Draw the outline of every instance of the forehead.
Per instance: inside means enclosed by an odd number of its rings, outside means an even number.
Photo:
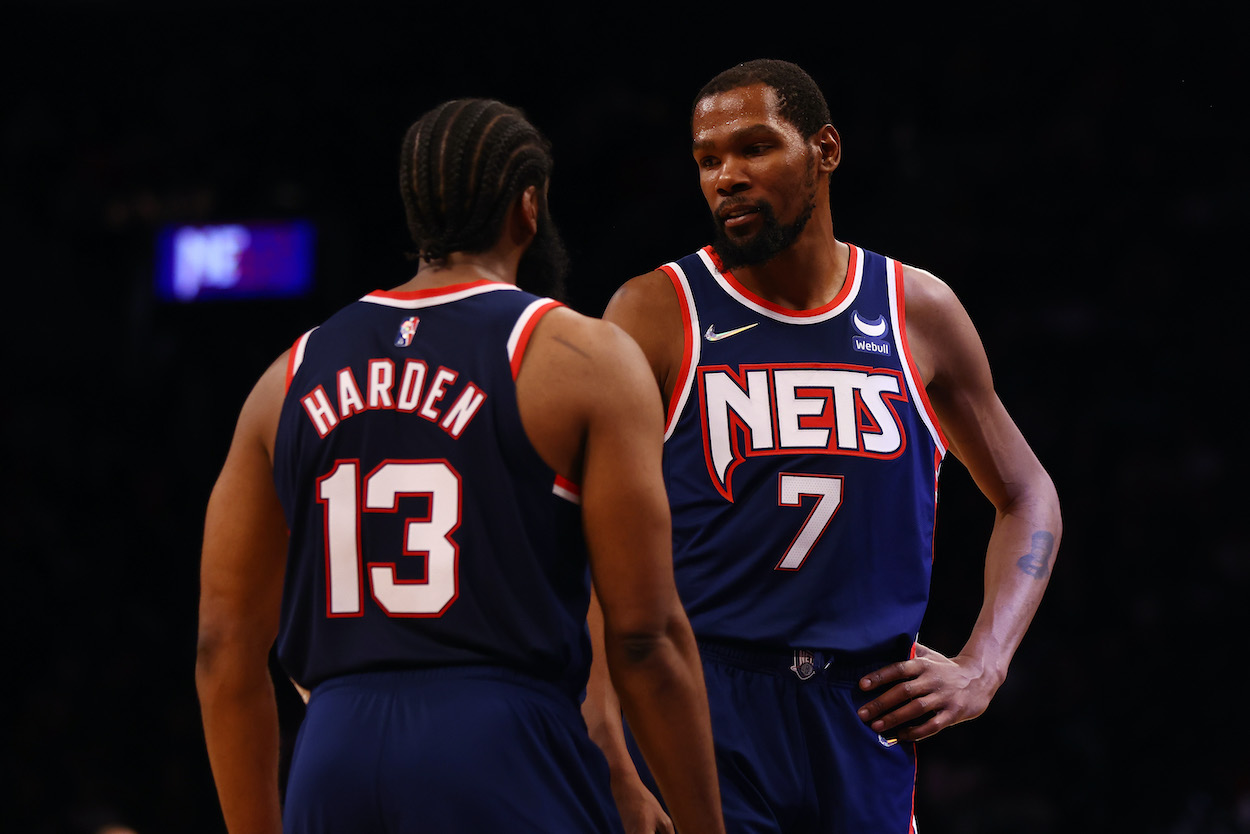
[[[797,134],[797,129],[779,115],[777,94],[773,88],[764,84],[755,84],[710,95],[700,100],[695,107],[692,119],[692,137],[696,147],[711,142],[722,141],[740,132],[754,128],[769,129],[782,133],[791,132]]]

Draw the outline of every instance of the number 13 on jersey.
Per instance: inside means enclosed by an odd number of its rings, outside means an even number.
[[[317,496],[325,514],[327,617],[363,617],[363,581],[362,522],[370,513],[398,514],[400,497],[424,497],[428,508],[424,517],[405,518],[403,542],[394,544],[394,552],[426,559],[426,577],[424,581],[398,579],[395,562],[370,562],[366,569],[372,597],[387,615],[397,617],[439,617],[445,612],[458,596],[458,546],[452,536],[461,523],[461,487],[459,474],[443,460],[387,461],[361,479],[359,461],[343,460],[317,482]]]

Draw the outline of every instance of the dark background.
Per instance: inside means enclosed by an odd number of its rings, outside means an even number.
[[[801,63],[826,90],[845,149],[832,189],[838,237],[935,271],[959,293],[983,336],[1002,398],[1056,481],[1065,511],[1065,532],[1051,589],[1003,688],[987,713],[922,745],[917,813],[923,832],[1250,832],[1250,780],[1240,688],[1250,560],[1238,519],[1245,503],[1240,386],[1244,345],[1236,288],[1244,279],[1247,78],[1232,5],[1138,3],[1131,11],[1036,4],[976,13],[842,5],[671,9],[577,6],[527,17],[486,6],[401,12],[386,4],[331,11],[269,1],[252,3],[24,2],[6,5],[0,88],[4,310],[3,438],[4,692],[0,829],[17,832],[85,831],[109,813],[143,834],[222,831],[202,739],[193,681],[199,540],[204,506],[244,396],[261,372],[299,334],[351,299],[409,276],[396,164],[403,130],[428,107],[457,95],[492,95],[524,108],[556,146],[552,207],[574,257],[571,304],[596,316],[620,282],[705,244],[710,229],[687,148],[690,98],[713,73],[749,57],[784,57]],[[309,300],[181,307],[157,303],[151,291],[155,234],[164,223],[310,217],[319,231],[317,291]],[[991,509],[954,459],[944,467],[933,603],[921,639],[955,654],[976,616]],[[283,688],[285,722],[293,732],[299,711]]]

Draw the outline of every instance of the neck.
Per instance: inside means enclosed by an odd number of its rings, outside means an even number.
[[[849,261],[849,250],[846,244],[837,240],[833,231],[831,214],[817,211],[794,244],[765,263],[734,268],[733,274],[746,288],[761,298],[787,309],[798,310],[816,309],[832,301],[843,288]]]
[[[486,280],[515,285],[520,252],[516,252],[514,258],[492,251],[483,253],[452,252],[445,258],[429,262],[421,261],[416,275],[395,290],[401,291],[427,289]]]

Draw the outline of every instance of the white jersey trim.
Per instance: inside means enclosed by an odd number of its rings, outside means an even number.
[[[669,409],[669,413],[664,435],[665,442],[672,436],[689,399],[701,357],[701,333],[699,317],[687,276],[677,262],[666,264],[679,295],[679,303],[683,309],[683,316],[687,330],[684,336],[684,342],[690,346],[690,355],[686,357],[683,350],[683,361],[689,361],[685,375],[677,380],[674,390],[674,400]],[[716,275],[714,268],[710,267]]]
[[[572,482],[557,475],[552,488],[552,493],[556,496],[576,505],[581,505],[580,487]]]
[[[905,342],[904,330],[905,324],[905,315],[899,303],[899,290],[898,283],[903,279],[894,259],[886,258],[886,277],[893,341],[898,355],[901,359],[900,364],[914,409],[926,427],[941,457],[945,456],[947,449],[941,434],[929,412],[927,395],[921,389],[919,380],[915,376],[912,358]]]
[[[312,334],[319,326],[312,328],[304,333],[296,342],[292,348],[292,354],[289,359],[286,381],[288,385],[302,364],[305,356],[306,348],[309,339]]]
[[[554,304],[553,299],[543,297],[535,300],[524,309],[516,321],[507,341],[507,355],[510,363],[514,363],[518,347],[524,349],[523,337],[526,333],[532,319],[544,309]]]

